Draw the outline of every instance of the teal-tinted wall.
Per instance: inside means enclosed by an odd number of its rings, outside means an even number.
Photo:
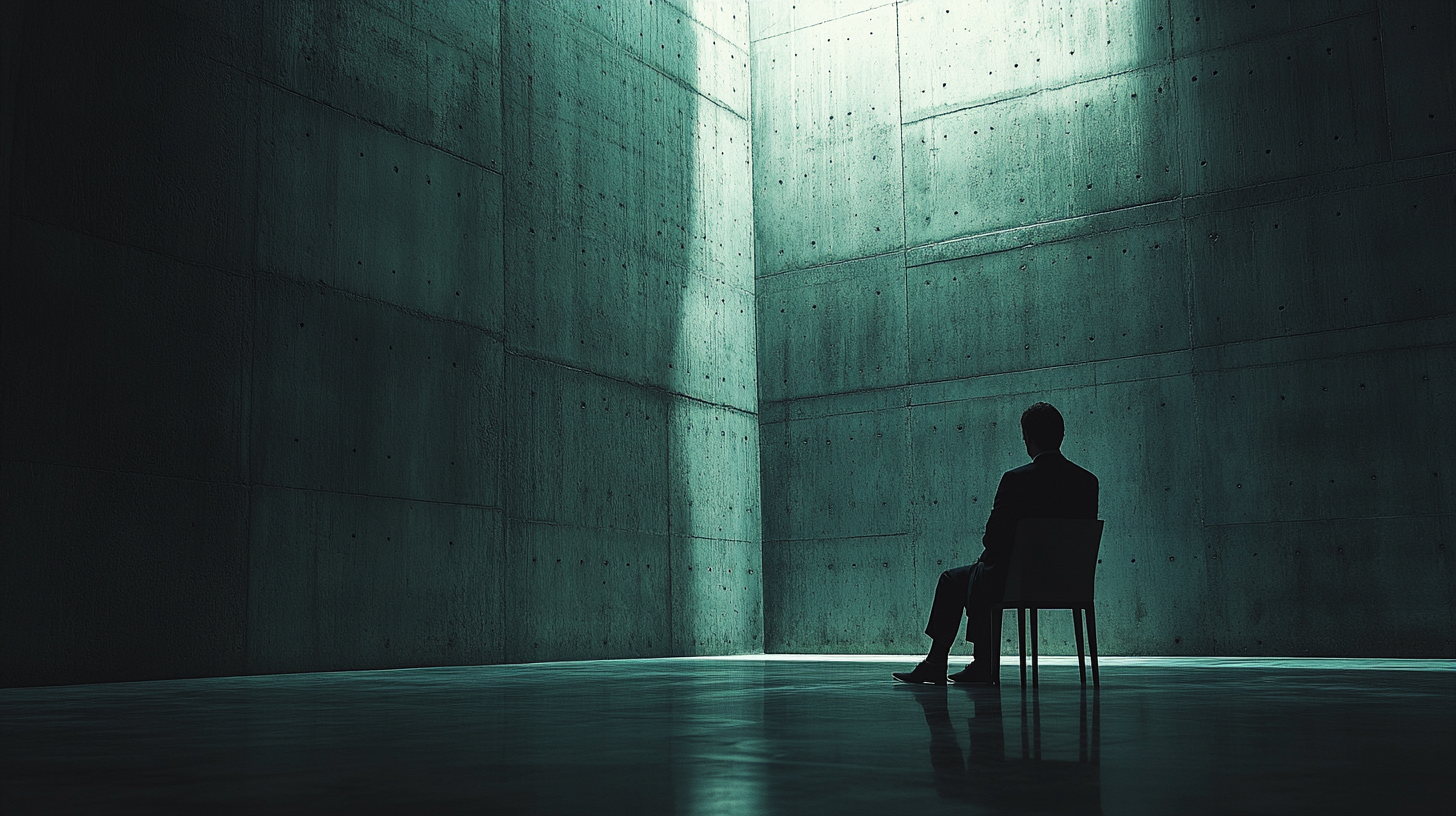
[[[1109,654],[1456,655],[1452,398],[1456,328],[1456,109],[1452,5],[1416,0],[1263,3],[1159,2],[763,2],[752,3],[754,172],[767,651],[914,652],[928,643],[922,632],[937,574],[975,558],[1000,472],[1026,462],[1016,422],[1023,407],[1044,398],[1067,416],[1066,454],[1099,475],[1105,532],[1098,582],[1100,647]],[[1043,629],[1043,650],[1072,651],[1071,623],[1059,612]]]
[[[758,651],[915,652],[937,573],[974,557],[999,472],[1022,462],[1015,417],[1031,400],[1050,399],[1068,415],[1068,455],[1101,475],[1107,532],[1100,575],[1101,645],[1107,653],[1453,655],[1451,429],[1456,122],[1450,4],[1407,0],[1267,4],[871,2],[418,2],[222,3],[8,3],[0,20],[0,257],[5,258],[0,315],[0,682],[9,685],[261,672]],[[1070,650],[1070,628],[1058,615],[1043,628],[1047,651]]]
[[[171,1],[8,3],[4,16],[3,409],[3,538],[0,542],[0,681],[7,685],[223,674],[752,651],[762,649],[746,10],[744,4],[409,2],[224,3]]]

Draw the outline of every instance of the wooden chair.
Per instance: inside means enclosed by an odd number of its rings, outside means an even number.
[[[1038,686],[1038,611],[1042,609],[1071,609],[1073,617],[1081,682],[1086,683],[1082,617],[1085,611],[1088,645],[1090,649],[1093,685],[1099,686],[1095,616],[1093,607],[1095,571],[1103,526],[1103,520],[1043,519],[1023,519],[1018,525],[1015,545],[1009,566],[1002,610],[1016,609],[1018,613],[1018,645],[1022,686],[1026,684],[1026,622],[1029,609],[1032,664],[1032,686]],[[998,644],[1000,640],[1001,614],[996,619]]]

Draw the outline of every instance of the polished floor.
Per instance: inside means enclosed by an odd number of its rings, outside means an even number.
[[[1023,693],[1009,665],[1001,688],[908,686],[890,681],[889,671],[910,665],[881,658],[838,659],[770,657],[613,661],[256,677],[0,690],[0,814],[104,813],[859,814],[1019,813],[1038,814],[1451,814],[1456,811],[1456,661],[1106,659],[1099,690],[1080,687],[1074,658],[1044,664],[1039,691]]]

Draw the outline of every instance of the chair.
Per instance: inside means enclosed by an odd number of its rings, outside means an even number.
[[[1093,685],[1099,686],[1095,616],[1093,607],[1095,571],[1103,526],[1103,520],[1053,519],[1024,519],[1019,522],[1014,548],[1008,570],[1002,610],[1016,609],[1018,613],[1018,645],[1022,686],[1026,686],[1026,622],[1029,609],[1032,664],[1032,686],[1038,686],[1038,609],[1071,609],[1073,617],[1081,682],[1086,683],[1082,617],[1085,611],[1088,644],[1090,648]],[[1000,642],[1001,614],[996,616],[996,641]]]

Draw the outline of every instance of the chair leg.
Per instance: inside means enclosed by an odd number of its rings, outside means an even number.
[[[1098,668],[1098,659],[1097,640],[1094,609],[1089,606],[1086,610],[1087,631],[1093,680],[1094,687],[1100,685],[1100,680]]]
[[[995,680],[995,685],[999,685],[1001,655],[1003,624],[1004,610],[999,608],[993,613],[992,628],[993,641],[997,644],[992,656],[993,662],[991,667]]]
[[[1079,763],[1085,764],[1089,762],[1090,758],[1088,731],[1087,698],[1087,690],[1084,683],[1080,690],[1079,713]]]
[[[1027,680],[1026,649],[1026,608],[1018,608],[1017,612],[1018,622],[1018,651],[1020,663],[1020,677],[1021,685],[1025,688]]]
[[[1030,731],[1028,719],[1025,690],[1023,686],[1020,707],[1020,717],[1021,749],[1022,759],[1027,760],[1031,759],[1030,746]]]
[[[1038,612],[1037,608],[1031,608],[1029,612],[1030,618],[1030,643],[1032,671],[1032,685],[1034,689],[1039,686],[1038,654],[1039,648],[1038,625]]]
[[[1040,723],[1039,692],[1034,689],[1032,696],[1033,721],[1032,726],[1033,752],[1033,758],[1037,760],[1042,760],[1042,731]],[[1035,677],[1035,667],[1033,674]]]
[[[1074,622],[1079,670],[1080,680],[1084,686],[1087,680],[1084,653],[1084,644],[1082,615],[1080,609],[1073,609],[1072,614]]]

